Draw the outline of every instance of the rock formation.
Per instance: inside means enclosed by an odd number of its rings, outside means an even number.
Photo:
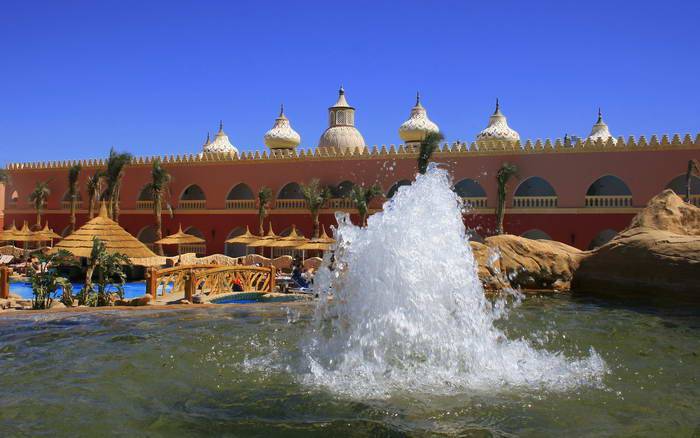
[[[622,293],[629,292],[647,294],[692,294],[697,296],[700,291],[700,208],[686,203],[671,190],[666,190],[650,200],[646,208],[638,213],[629,226],[609,242],[595,250],[582,260],[572,282],[572,290],[596,293]]]

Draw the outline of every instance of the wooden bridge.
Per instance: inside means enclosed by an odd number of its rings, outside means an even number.
[[[146,292],[155,298],[184,293],[185,299],[192,301],[192,296],[199,292],[211,296],[224,294],[232,292],[236,286],[243,292],[273,292],[275,288],[275,282],[276,270],[274,266],[264,267],[237,265],[233,266],[211,265],[183,265],[169,268],[161,269],[150,268],[146,274]]]

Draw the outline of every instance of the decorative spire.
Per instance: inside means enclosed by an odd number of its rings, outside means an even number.
[[[598,118],[596,123],[598,124],[603,123],[602,114],[601,108],[599,106],[598,111]]]
[[[344,90],[342,83],[339,90],[339,95],[344,95],[345,91],[344,93]]]
[[[601,107],[598,110],[598,117],[596,122],[593,126],[591,132],[587,138],[593,142],[600,140],[602,141],[606,141],[610,138],[612,138],[609,128],[605,122],[603,121]]]
[[[500,114],[500,107],[499,98],[496,98],[496,107],[494,113],[494,115]]]
[[[219,129],[219,133],[223,133],[223,122],[224,121],[220,120]]]
[[[420,93],[418,90],[416,93],[416,102],[415,106],[417,107],[421,106],[420,99]]]
[[[284,106],[285,105],[281,104],[280,109],[280,113],[279,117],[284,117]]]

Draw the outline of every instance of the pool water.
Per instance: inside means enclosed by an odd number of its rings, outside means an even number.
[[[145,294],[146,288],[145,282],[131,282],[124,285],[124,292],[125,298],[134,298],[142,296]],[[18,294],[20,296],[25,299],[31,299],[33,296],[31,284],[26,282],[10,282],[10,293]],[[82,289],[83,285],[82,283],[72,283],[73,293],[75,294]]]
[[[535,437],[546,436],[688,437],[700,435],[700,315],[697,307],[680,306],[654,307],[625,301],[555,295],[530,297],[512,311],[509,318],[498,323],[509,339],[523,338],[546,350],[563,352],[568,358],[584,355],[589,346],[595,348],[609,368],[600,384],[555,390],[495,385],[491,388],[443,395],[395,390],[387,398],[352,398],[308,380],[310,367],[300,345],[312,335],[314,305],[281,303],[246,306],[221,306],[180,310],[105,311],[86,313],[14,313],[0,318],[0,428],[5,436],[94,436],[103,435],[140,436],[474,436],[478,437],[507,436]]]

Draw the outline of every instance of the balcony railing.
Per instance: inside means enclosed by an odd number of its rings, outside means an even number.
[[[632,195],[622,195],[620,196],[585,196],[585,207],[600,208],[607,208],[632,207]]]
[[[180,209],[190,209],[188,210],[197,209],[205,209],[206,207],[206,200],[180,200],[178,205]]]
[[[226,209],[240,209],[242,210],[247,209],[256,209],[256,204],[255,200],[250,200],[226,200]]]
[[[137,200],[136,203],[136,209],[143,210],[151,210],[153,209],[154,201],[152,200]]]
[[[201,243],[203,244],[184,244],[180,246],[180,251],[182,254],[189,253],[194,253],[198,255],[205,255],[206,251],[206,244]]]
[[[485,197],[464,197],[462,198],[464,203],[472,208],[486,208],[487,206],[487,198]]]
[[[304,199],[277,199],[276,202],[275,208],[280,209],[306,209],[306,203]]]
[[[70,207],[71,201],[67,201],[63,200],[62,202],[61,200],[61,208],[64,210],[70,210]],[[76,203],[76,209],[81,209],[83,204],[84,203],[80,200],[79,199]]]
[[[351,199],[344,198],[333,198],[328,201],[326,208],[331,209],[349,209],[354,210],[355,206]]]
[[[513,199],[513,208],[556,208],[558,203],[558,196],[515,196]]]

